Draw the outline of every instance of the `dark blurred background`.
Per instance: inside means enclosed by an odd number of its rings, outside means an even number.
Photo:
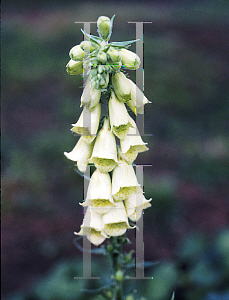
[[[144,189],[146,198],[153,198],[151,207],[144,215],[145,260],[160,261],[155,267],[146,270],[146,276],[152,276],[153,280],[126,281],[126,289],[135,287],[136,299],[170,300],[172,291],[176,291],[175,300],[229,300],[229,262],[229,183],[229,139],[228,135],[229,105],[229,8],[228,1],[219,0],[201,1],[74,1],[52,0],[48,1],[6,0],[2,2],[2,299],[13,300],[59,300],[104,299],[98,296],[82,293],[81,288],[95,288],[104,284],[109,273],[109,263],[101,256],[92,256],[93,276],[100,276],[102,280],[74,280],[73,276],[82,276],[82,254],[73,244],[73,232],[79,230],[83,215],[80,203],[83,199],[83,178],[74,171],[73,164],[64,157],[63,152],[72,150],[78,139],[70,133],[71,124],[77,121],[81,111],[79,107],[83,81],[81,76],[69,76],[65,71],[69,50],[83,40],[82,25],[74,21],[96,21],[101,14],[110,17],[116,14],[111,41],[135,40],[135,25],[126,23],[130,21],[152,21],[144,26],[144,62],[145,94],[152,103],[145,109],[145,133],[152,133],[153,137],[146,136],[142,139],[149,144],[150,150],[139,155],[136,164],[153,164],[144,168]],[[128,236],[135,246],[135,233],[129,231]],[[92,24],[91,33],[96,35],[96,25]],[[134,80],[135,72],[130,70],[129,75]],[[136,51],[134,44],[130,49]]]

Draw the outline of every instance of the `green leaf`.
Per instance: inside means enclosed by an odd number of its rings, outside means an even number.
[[[175,300],[175,292],[174,290],[171,298],[171,300]]]
[[[79,240],[83,238],[82,236],[78,237],[77,237],[73,239],[73,242],[74,244],[77,248],[79,250],[82,252],[86,252],[88,253],[95,254],[106,255],[106,250],[104,246],[99,247],[101,248],[90,249],[92,250],[87,250],[80,246],[78,242],[78,240]]]
[[[81,29],[81,32],[90,40],[91,40],[100,46],[100,44],[103,40],[100,38],[96,36],[92,35],[89,34],[83,31],[83,29]]]
[[[119,47],[121,48],[130,46],[131,44],[136,42],[140,40],[141,39],[137,39],[137,40],[126,41],[120,42],[113,42],[108,45],[110,45],[114,47]]]
[[[126,264],[126,268],[137,267],[142,267],[142,263],[137,263],[137,264],[134,262]],[[144,261],[144,268],[148,268],[156,265],[160,263],[158,262],[148,262]]]
[[[111,22],[111,26],[110,31],[108,36],[107,41],[109,40],[112,33],[113,23],[113,21],[115,17],[115,16],[114,14],[110,20]]]
[[[114,286],[114,283],[112,282],[107,285],[102,286],[96,289],[81,289],[81,292],[84,292],[96,294],[100,294],[100,292],[108,289],[113,286]]]

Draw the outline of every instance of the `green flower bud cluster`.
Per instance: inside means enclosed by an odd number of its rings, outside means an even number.
[[[90,41],[84,41],[72,48],[69,53],[70,60],[67,66],[67,72],[71,75],[86,73],[89,77],[81,97],[81,105],[83,109],[77,123],[72,124],[72,132],[79,134],[80,138],[71,152],[64,153],[67,158],[77,163],[77,167],[81,172],[85,172],[88,164],[94,164],[96,169],[91,177],[85,201],[81,205],[87,208],[81,228],[77,235],[85,235],[95,245],[100,245],[107,238],[121,236],[129,229],[133,228],[128,221],[138,221],[142,215],[143,210],[151,206],[151,199],[147,200],[138,181],[132,164],[138,154],[148,150],[139,133],[135,122],[128,113],[126,105],[136,114],[143,113],[143,105],[150,102],[131,80],[126,77],[121,68],[137,69],[141,60],[132,52],[124,48],[136,41],[108,43],[111,33],[113,20],[103,16],[97,20],[99,37],[85,34]],[[101,118],[101,89],[108,94],[108,116]],[[123,276],[120,270],[116,272],[116,281],[123,281]],[[118,146],[116,143],[117,137],[120,141]],[[131,256],[125,259],[130,260]]]
[[[84,33],[85,35],[90,41],[83,41],[78,45],[74,46],[69,52],[70,60],[66,67],[67,67],[67,72],[71,75],[85,74],[89,75],[92,82],[92,88],[99,89],[104,89],[109,85],[110,76],[121,71],[121,67],[132,70],[136,70],[140,64],[140,59],[137,54],[126,49],[132,43],[136,41],[112,43],[108,43],[112,30],[114,16],[110,19],[104,16],[100,16],[97,21],[98,31],[100,37],[95,36]]]

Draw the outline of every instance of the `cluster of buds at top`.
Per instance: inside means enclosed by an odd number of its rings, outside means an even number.
[[[89,77],[82,94],[81,99],[82,112],[77,122],[73,126],[71,130],[81,136],[72,151],[64,153],[68,159],[76,162],[79,170],[85,172],[88,164],[93,164],[96,168],[91,177],[86,197],[81,205],[87,209],[78,235],[85,235],[93,244],[98,245],[111,236],[119,236],[124,234],[128,228],[135,228],[129,224],[129,220],[136,222],[142,216],[142,210],[150,207],[150,200],[145,199],[143,191],[137,180],[133,166],[133,162],[139,153],[148,150],[139,133],[136,124],[127,111],[128,106],[135,114],[143,113],[144,105],[149,102],[137,86],[122,72],[123,68],[134,70],[138,68],[140,60],[136,54],[126,49],[133,41],[108,43],[112,30],[113,20],[101,15],[97,22],[99,37],[85,34],[91,40],[82,42],[70,50],[71,59],[67,65],[67,71],[71,76],[86,72]],[[108,94],[108,115],[101,118],[101,94]],[[116,140],[121,141],[116,146]]]

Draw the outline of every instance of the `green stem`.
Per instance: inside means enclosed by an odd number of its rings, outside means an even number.
[[[115,296],[114,300],[123,300],[123,280],[118,280],[116,277],[116,273],[121,270],[122,266],[120,263],[121,250],[122,246],[122,241],[116,237],[111,237],[110,240],[110,244],[112,245],[113,251],[110,252],[112,263],[113,271],[113,275],[116,281],[115,292]]]

